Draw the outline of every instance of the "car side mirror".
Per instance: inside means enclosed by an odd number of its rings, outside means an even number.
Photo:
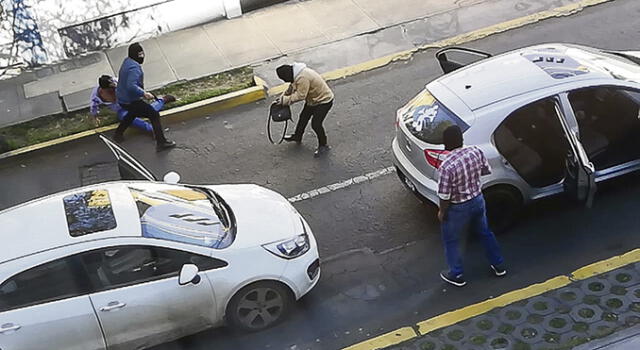
[[[171,171],[164,175],[163,180],[165,182],[171,184],[175,184],[179,183],[181,177],[180,176],[177,172]]]
[[[186,264],[182,266],[179,277],[179,285],[186,285],[190,283],[197,284],[202,280],[198,274],[198,267],[193,264]]]

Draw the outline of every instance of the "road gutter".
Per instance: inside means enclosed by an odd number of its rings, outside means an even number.
[[[496,308],[505,306],[519,301],[537,296],[546,292],[562,288],[574,282],[612,271],[627,265],[640,262],[640,249],[635,249],[622,255],[617,256],[582,267],[568,274],[552,278],[544,282],[506,293],[500,296],[445,313],[417,323],[347,347],[342,350],[368,350],[381,349],[399,344],[405,341],[425,335],[431,332],[463,321],[482,314]],[[414,331],[411,337],[408,330]]]

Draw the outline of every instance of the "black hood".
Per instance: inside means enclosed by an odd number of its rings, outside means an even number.
[[[294,82],[294,75],[293,66],[291,65],[282,65],[278,67],[277,66],[276,72],[279,78],[284,81],[290,83]]]
[[[143,49],[141,45],[138,43],[132,43],[128,48],[128,57],[132,59],[140,64],[142,64],[144,60],[144,56],[140,57],[140,53],[142,52],[143,54]]]

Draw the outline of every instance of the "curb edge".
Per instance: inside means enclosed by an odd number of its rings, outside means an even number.
[[[258,84],[252,87],[181,106],[160,112],[161,118],[164,122],[171,123],[192,119],[208,114],[224,110],[261,100],[267,97],[263,85]],[[115,129],[118,124],[113,124],[81,132],[20,148],[0,154],[0,160],[57,145]]]

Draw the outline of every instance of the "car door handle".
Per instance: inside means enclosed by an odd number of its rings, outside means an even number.
[[[8,324],[3,324],[0,328],[0,333],[4,333],[12,331],[16,331],[20,329],[21,327],[22,326],[11,323],[6,323]]]
[[[120,309],[126,306],[126,303],[122,303],[115,301],[113,302],[111,302],[106,306],[100,308],[100,311],[104,312],[108,312],[113,310]]]

